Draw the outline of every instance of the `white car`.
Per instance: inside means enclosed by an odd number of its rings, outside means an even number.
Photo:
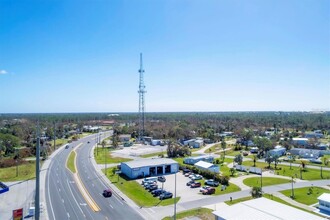
[[[201,180],[203,177],[202,176],[197,174],[198,175],[195,175],[190,179],[195,180]]]

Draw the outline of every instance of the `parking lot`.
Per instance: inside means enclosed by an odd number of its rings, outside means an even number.
[[[180,202],[184,202],[196,200],[209,196],[211,195],[203,195],[199,192],[200,188],[201,187],[195,188],[191,188],[185,184],[191,180],[189,177],[185,177],[182,173],[183,172],[178,172],[176,175],[176,195],[177,197],[181,197]],[[169,175],[165,175],[166,179],[166,181],[163,186],[165,190],[170,192],[173,193],[173,197],[174,197],[175,187],[175,174],[171,174]],[[158,187],[161,188],[163,184],[157,181]],[[141,184],[143,179],[139,179],[135,180],[140,184]],[[202,180],[202,183],[204,183],[204,180]]]
[[[155,153],[160,152],[158,153],[162,153],[162,152],[166,154],[166,152],[167,146],[158,146],[160,145],[154,146],[150,145],[134,144],[133,146],[129,147],[123,147],[122,149],[113,151],[112,154],[115,156],[119,157],[132,158],[137,157],[141,155]]]

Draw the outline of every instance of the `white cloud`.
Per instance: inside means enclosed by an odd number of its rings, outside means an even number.
[[[9,73],[5,70],[0,70],[0,75],[3,75]]]

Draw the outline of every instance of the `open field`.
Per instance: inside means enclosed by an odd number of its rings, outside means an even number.
[[[26,163],[18,166],[18,174],[16,177],[16,166],[9,167],[7,168],[1,168],[0,171],[0,181],[7,182],[14,181],[18,181],[30,179],[35,178],[35,161],[30,161]]]
[[[118,163],[131,161],[132,159],[117,157],[113,157],[110,152],[111,152],[112,148],[107,147],[103,148],[101,147],[97,147],[99,148],[94,148],[94,154],[95,160],[97,164],[101,164],[108,163],[106,164],[114,163]]]
[[[292,182],[290,180],[281,178],[265,177],[263,177],[262,180],[262,184],[263,186],[267,186],[281,184]],[[259,177],[253,177],[245,179],[244,178],[243,183],[246,185],[251,187],[256,186],[260,186],[261,184],[261,178]]]

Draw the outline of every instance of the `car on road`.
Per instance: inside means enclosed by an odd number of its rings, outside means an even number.
[[[89,141],[86,143],[89,144],[91,142]]]
[[[65,149],[68,149],[70,145],[68,144],[66,144],[65,147]]]
[[[203,190],[202,193],[204,195],[208,195],[216,193],[215,192],[215,188],[211,187],[210,188]]]
[[[160,182],[165,182],[166,180],[166,178],[164,176],[160,176],[156,179]]]
[[[112,195],[112,191],[109,189],[105,189],[102,194],[103,194],[104,197],[111,197]]]
[[[212,179],[207,180],[205,181],[205,185],[214,186],[216,187],[219,186],[219,182]]]
[[[161,189],[156,189],[152,191],[151,190],[151,194],[155,197],[160,195],[166,192],[165,190]]]
[[[201,186],[201,183],[200,182],[197,182],[193,183],[189,186],[192,188],[196,188]]]
[[[160,200],[169,199],[167,198],[172,198],[173,196],[174,195],[170,192],[166,192],[162,193],[159,197]]]
[[[193,180],[191,180],[185,184],[188,186],[189,186],[193,183],[195,183],[195,181]]]

